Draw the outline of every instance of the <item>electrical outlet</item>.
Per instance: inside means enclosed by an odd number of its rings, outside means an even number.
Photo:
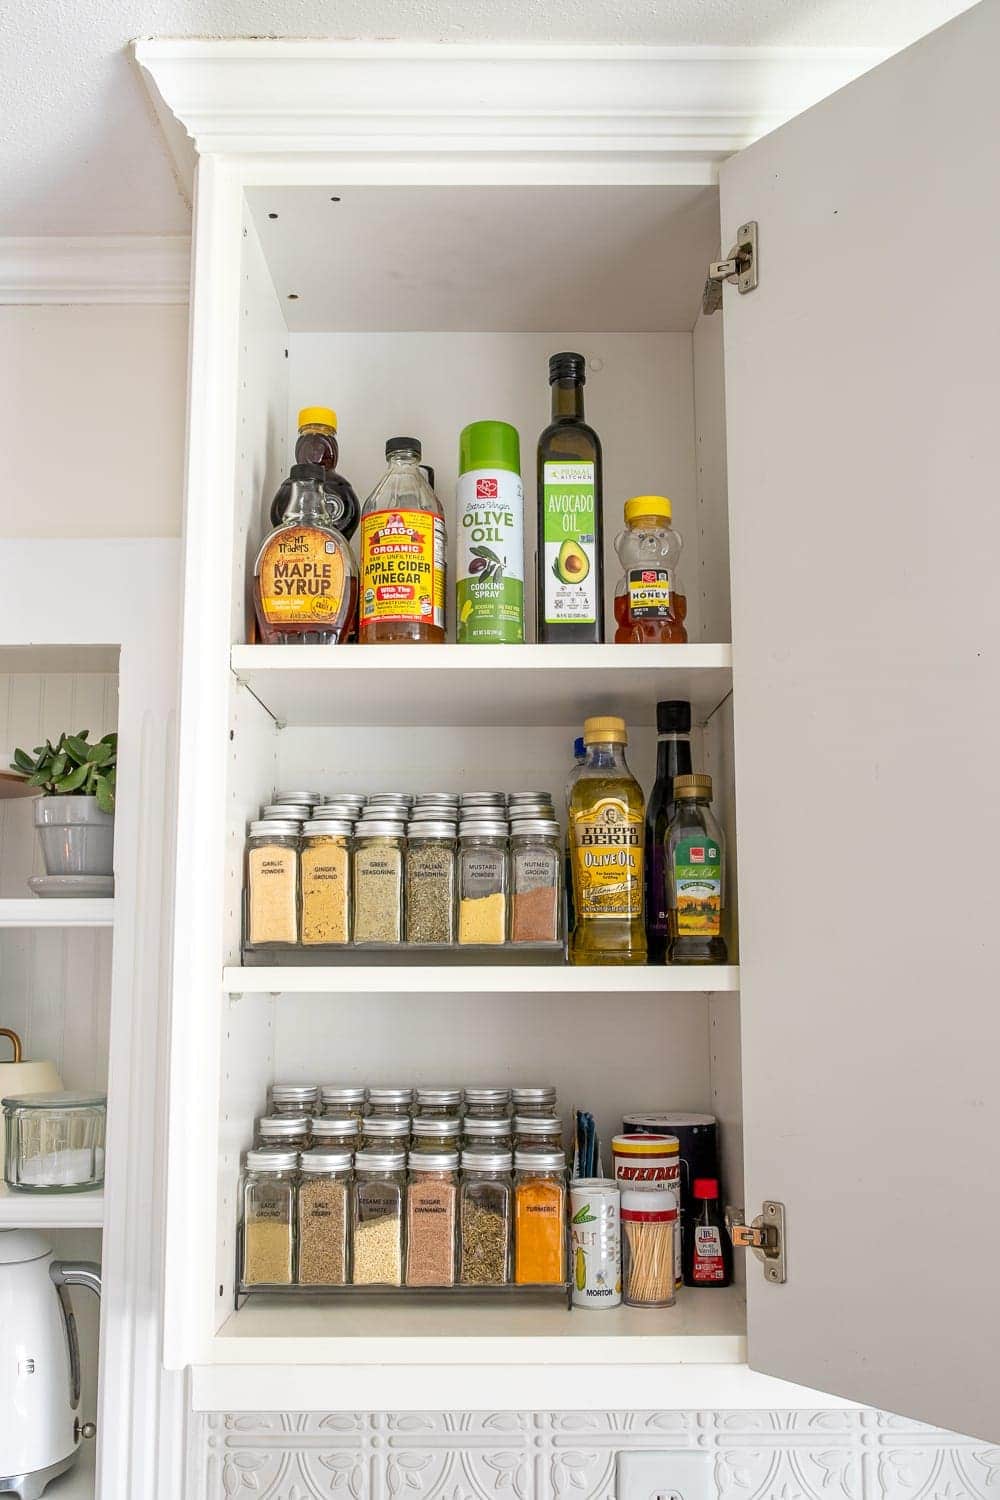
[[[712,1457],[711,1453],[695,1450],[620,1452],[617,1457],[616,1478],[616,1500],[716,1500]]]

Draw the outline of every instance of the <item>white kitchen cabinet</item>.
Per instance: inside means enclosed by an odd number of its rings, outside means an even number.
[[[984,255],[997,238],[1000,123],[990,69],[1000,43],[1000,9],[987,3],[799,115],[862,64],[746,55],[689,56],[649,49],[433,48],[305,43],[141,43],[136,50],[176,145],[179,120],[200,153],[195,234],[165,1311],[166,1363],[192,1369],[194,1405],[209,1409],[490,1407],[675,1405],[693,1373],[745,1367],[976,1434],[996,1437],[997,1379],[988,1354],[999,1311],[987,1251],[999,1228],[991,1177],[997,1121],[988,884],[997,724],[989,674],[997,622],[990,576],[997,513],[986,492],[998,325]],[[545,1076],[565,1103],[592,1106],[606,1141],[627,1107],[711,1108],[721,1119],[729,1195],[752,1215],[776,1198],[787,1212],[788,1281],[774,1285],[750,1258],[746,1292],[683,1295],[674,1309],[638,1315],[397,1302],[233,1305],[237,1173],[267,1086],[277,1077],[381,1082]],[[730,843],[732,965],[701,973],[450,967],[240,968],[242,852],[246,820],[278,783],[380,789],[563,784],[582,714],[622,709],[630,720],[632,765],[648,790],[654,759],[653,707],[660,696],[691,696]],[[587,412],[605,442],[607,555],[629,493],[669,492],[684,539],[692,644],[685,648],[421,648],[412,652],[246,646],[247,579],[269,499],[286,468],[297,406],[329,400],[341,414],[342,468],[363,495],[381,472],[383,439],[398,430],[418,433],[450,515],[458,429],[475,417],[504,416],[520,430],[532,550],[533,441],[547,419],[546,354],[579,346],[588,357]],[[727,285],[722,316],[698,315],[705,270],[749,219],[760,225],[759,287],[745,295]],[[959,834],[971,885],[949,916],[950,826],[968,806],[976,823]],[[748,147],[776,117],[760,90],[778,77],[786,125]]]

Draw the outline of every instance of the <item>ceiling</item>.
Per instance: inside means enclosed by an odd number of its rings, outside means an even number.
[[[324,36],[338,39],[452,41],[556,41],[683,45],[786,45],[902,47],[970,6],[968,0],[578,0],[570,10],[525,0],[228,0],[3,0],[0,23],[0,236],[186,233],[191,215],[127,44],[137,36]]]

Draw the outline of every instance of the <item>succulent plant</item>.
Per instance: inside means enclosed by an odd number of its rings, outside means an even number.
[[[44,795],[94,795],[102,812],[113,813],[115,805],[117,734],[111,732],[92,744],[88,741],[89,730],[83,730],[74,735],[63,733],[55,745],[49,739],[31,754],[21,749],[15,749],[11,769],[24,774],[29,785],[41,788]]]

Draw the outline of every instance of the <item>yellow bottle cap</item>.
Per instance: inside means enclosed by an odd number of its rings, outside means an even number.
[[[627,524],[641,517],[650,516],[664,517],[669,522],[672,518],[672,503],[667,497],[655,495],[642,495],[627,500],[624,507],[624,519]]]
[[[583,736],[585,744],[606,743],[628,744],[628,735],[624,719],[613,716],[598,716],[585,719]]]
[[[334,410],[323,406],[310,406],[300,410],[298,414],[298,425],[300,429],[307,425],[322,425],[331,427],[335,432],[337,428],[337,415]]]

